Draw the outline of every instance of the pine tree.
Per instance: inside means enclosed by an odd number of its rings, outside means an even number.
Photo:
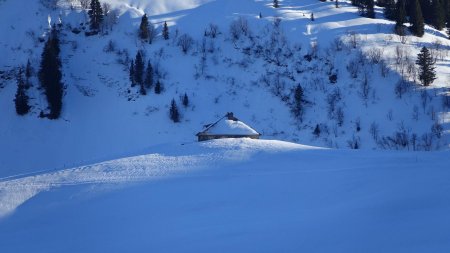
[[[398,0],[396,4],[396,9],[395,7],[396,13],[395,12],[396,21],[396,26],[403,26],[406,21],[406,10],[405,1],[403,0]]]
[[[90,26],[91,30],[97,31],[99,30],[104,17],[103,15],[103,11],[100,3],[99,0],[91,0],[90,7],[90,11],[89,9],[88,14],[90,18]]]
[[[19,72],[19,73],[17,77],[17,89],[14,101],[15,102],[15,106],[16,112],[18,115],[24,115],[28,113],[30,109],[30,107],[28,103],[29,98],[26,93],[26,86],[22,76],[22,70],[20,67]]]
[[[136,55],[135,62],[134,61],[135,66],[134,75],[134,79],[136,83],[142,86],[144,82],[143,81],[144,67],[144,63],[141,51],[139,50]]]
[[[163,29],[162,33],[164,40],[168,40],[169,38],[169,29],[167,23],[168,22],[164,22]]]
[[[374,0],[366,0],[366,15],[365,15],[366,17],[374,19],[375,17],[374,4]]]
[[[178,123],[180,121],[179,117],[180,117],[176,103],[174,99],[172,99],[170,110],[170,118],[174,123]]]
[[[146,14],[144,14],[141,20],[139,31],[139,35],[141,39],[146,40],[149,38],[149,24],[148,19]]]
[[[315,21],[314,14],[315,13],[311,13],[311,18],[310,16],[311,21]]]
[[[293,112],[295,116],[301,120],[302,120],[303,112],[303,105],[304,97],[303,99],[304,93],[303,89],[300,84],[298,84],[296,88],[294,90],[294,105]]]
[[[421,37],[424,35],[424,20],[422,14],[421,8],[418,0],[413,0],[412,7],[413,9],[410,19],[411,26],[410,29],[412,33],[416,36]]]
[[[418,57],[416,63],[419,67],[419,78],[424,86],[429,86],[436,78],[435,68],[434,65],[434,61],[429,50],[425,47],[423,47],[418,55]]]
[[[384,14],[387,19],[392,20],[396,20],[396,5],[395,0],[386,0],[384,10]]]
[[[335,7],[338,8],[339,8],[339,4],[338,0],[335,0]]]
[[[449,37],[450,40],[450,0],[446,0],[444,3],[444,7],[446,19],[446,25],[447,33]]]
[[[316,126],[313,132],[313,134],[317,137],[319,137],[321,132],[319,124],[316,124]]]
[[[419,0],[419,1],[421,8],[421,9],[425,22],[426,23],[431,25],[433,22],[433,10],[431,2],[431,0]],[[413,4],[411,4],[411,7],[413,7]]]
[[[405,28],[404,24],[406,21],[406,15],[405,4],[404,0],[398,0],[396,4],[395,13],[395,21],[396,19],[395,32],[396,34],[401,36],[405,35]]]
[[[279,8],[279,1],[277,0],[273,0],[273,7],[275,8]]]
[[[432,23],[433,27],[437,29],[438,30],[442,30],[445,26],[445,10],[443,5],[442,5],[440,0],[433,0],[432,5]]]
[[[186,93],[185,93],[182,100],[182,103],[185,108],[189,106],[189,99]]]
[[[148,61],[144,82],[146,88],[149,89],[153,86],[153,69],[152,65],[150,61]]]
[[[160,94],[162,90],[162,86],[159,80],[158,80],[155,85],[155,94]]]
[[[130,64],[129,71],[129,76],[131,84],[131,87],[134,87],[136,83],[135,80],[135,65],[133,60],[132,59]]]
[[[50,114],[47,116],[51,119],[56,119],[60,116],[62,108],[63,87],[61,69],[61,62],[59,56],[60,50],[59,43],[58,32],[54,26],[50,35],[44,47],[41,59],[41,64],[39,72],[39,80],[42,87],[46,96],[50,111]]]

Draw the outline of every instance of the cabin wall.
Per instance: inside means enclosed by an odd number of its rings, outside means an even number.
[[[198,141],[204,141],[216,139],[233,138],[244,138],[259,139],[260,135],[198,135]]]

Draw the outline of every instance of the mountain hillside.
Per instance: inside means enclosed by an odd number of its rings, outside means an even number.
[[[425,26],[426,34],[421,38],[412,35],[398,36],[393,33],[394,22],[385,19],[381,8],[376,7],[376,19],[361,17],[355,7],[344,1],[336,9],[333,2],[281,0],[279,8],[272,8],[272,1],[238,0],[195,1],[149,0],[106,1],[113,16],[98,35],[89,36],[88,16],[77,1],[45,1],[5,0],[0,2],[0,72],[0,106],[2,114],[0,124],[0,176],[72,167],[139,153],[149,147],[165,143],[188,143],[196,141],[195,135],[204,125],[216,121],[228,111],[261,133],[263,138],[283,140],[331,148],[426,150],[449,149],[449,113],[448,55],[450,44],[444,32]],[[37,78],[44,45],[50,33],[50,25],[58,27],[61,44],[62,80],[65,85],[61,118],[54,120],[38,117],[48,112],[48,105]],[[150,62],[155,72],[154,79],[161,82],[162,94],[155,94],[155,84],[142,95],[138,87],[131,87],[129,68],[138,51],[142,53],[145,65]],[[16,77],[20,66],[25,66],[29,60],[32,68],[31,87],[26,91],[30,98],[31,112],[19,117],[14,110],[14,98],[17,88]],[[432,49],[436,60],[437,78],[430,87],[423,87],[417,79],[416,57],[423,45]],[[144,12],[156,29],[154,43],[143,42],[138,36],[138,29]],[[172,100],[176,102],[180,115],[180,123],[173,123],[168,114]],[[295,90],[302,87],[301,112],[296,109]],[[164,21],[169,25],[169,40],[164,40],[161,34]],[[190,103],[184,108],[181,100],[186,93]],[[183,53],[181,40],[190,42]]]

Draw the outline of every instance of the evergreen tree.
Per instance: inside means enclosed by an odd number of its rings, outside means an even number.
[[[440,0],[433,0],[432,5],[432,23],[433,27],[437,29],[438,30],[442,30],[445,26],[445,10],[443,5]]]
[[[150,61],[148,61],[144,82],[146,88],[149,89],[153,86],[153,69],[152,65]]]
[[[387,19],[392,20],[396,20],[396,5],[395,0],[386,0],[385,3],[384,10],[384,14]]]
[[[180,121],[180,117],[176,103],[174,99],[172,99],[170,110],[170,118],[174,123],[178,123]]]
[[[335,0],[335,7],[338,8],[339,8],[339,4],[338,0]]]
[[[91,30],[99,31],[97,30],[99,30],[104,17],[103,15],[103,11],[100,3],[99,0],[91,0],[90,7],[90,11],[89,9],[88,14],[90,18],[90,26]]]
[[[426,23],[431,25],[433,22],[433,10],[431,0],[419,0],[419,1],[421,8],[421,9],[425,22]],[[411,4],[411,7],[413,7],[413,4]]]
[[[313,132],[313,134],[317,137],[319,137],[321,132],[319,124],[316,124],[316,126]]]
[[[41,63],[39,73],[39,80],[42,87],[46,96],[50,111],[50,114],[47,116],[51,119],[55,119],[59,118],[62,108],[63,87],[61,69],[61,62],[59,57],[60,49],[59,43],[58,32],[54,26],[50,35],[44,47],[41,59]]]
[[[141,95],[146,95],[147,93],[146,89],[145,88],[143,83],[142,85],[141,83],[140,88],[139,90]]]
[[[412,33],[416,36],[421,37],[424,35],[424,20],[423,18],[420,4],[418,0],[413,0],[412,7],[413,9],[410,19],[411,26],[410,29]]]
[[[273,7],[275,8],[279,8],[279,1],[277,0],[273,0]]]
[[[404,23],[406,23],[406,18],[405,1],[403,0],[398,0],[396,4],[395,13],[396,23],[396,27],[404,26]]]
[[[189,106],[189,99],[186,93],[185,93],[182,100],[182,103],[185,108]]]
[[[377,1],[376,5],[381,7],[385,7],[386,5],[387,0],[377,0]]]
[[[164,22],[163,29],[162,33],[164,40],[168,40],[169,38],[169,29],[167,23],[168,22]]]
[[[368,0],[364,1],[366,2],[366,14],[365,16],[369,18],[375,18],[374,4],[374,0]]]
[[[135,79],[137,84],[139,84],[140,88],[140,94],[142,95],[146,95],[147,93],[145,88],[144,77],[144,71],[145,67],[141,51],[138,51],[135,61]]]
[[[136,83],[135,80],[135,65],[133,60],[132,59],[130,64],[129,71],[129,76],[131,84],[131,87],[134,87]]]
[[[311,21],[315,21],[314,14],[315,13],[311,13],[311,18],[310,16]]]
[[[294,105],[293,112],[295,116],[301,120],[302,120],[303,113],[303,109],[304,93],[303,89],[299,83],[296,88],[294,90]]]
[[[444,5],[445,14],[446,20],[446,25],[447,33],[449,36],[449,40],[450,38],[450,0],[445,0]]]
[[[425,47],[423,47],[418,55],[417,59],[416,64],[419,65],[419,78],[424,86],[429,86],[436,78],[435,68],[434,65],[434,61],[429,50]]]
[[[17,89],[14,101],[15,102],[15,106],[16,112],[18,115],[24,115],[28,113],[30,109],[30,107],[28,103],[29,98],[26,93],[26,86],[22,76],[22,70],[20,67],[19,72],[19,73],[17,77]]]
[[[141,20],[139,31],[139,35],[141,39],[146,40],[149,38],[149,24],[148,19],[146,14],[144,14]]]
[[[405,5],[404,0],[398,0],[396,4],[395,19],[396,20],[395,31],[396,34],[401,36],[405,35],[405,28],[404,24],[406,21],[406,16]]]
[[[162,90],[162,86],[159,80],[158,80],[155,85],[155,94],[160,94]]]
[[[142,86],[144,82],[143,83],[144,66],[145,68],[143,58],[141,51],[139,50],[136,55],[135,61],[134,63],[135,67],[134,74],[134,79],[136,83]]]

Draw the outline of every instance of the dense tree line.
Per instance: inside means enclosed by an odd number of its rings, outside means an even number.
[[[415,35],[421,37],[424,33],[424,24],[428,24],[438,30],[441,30],[447,27],[450,36],[450,0],[384,0],[383,3],[385,17],[391,20],[396,20],[396,31],[401,33],[401,27],[409,20],[411,32]]]

